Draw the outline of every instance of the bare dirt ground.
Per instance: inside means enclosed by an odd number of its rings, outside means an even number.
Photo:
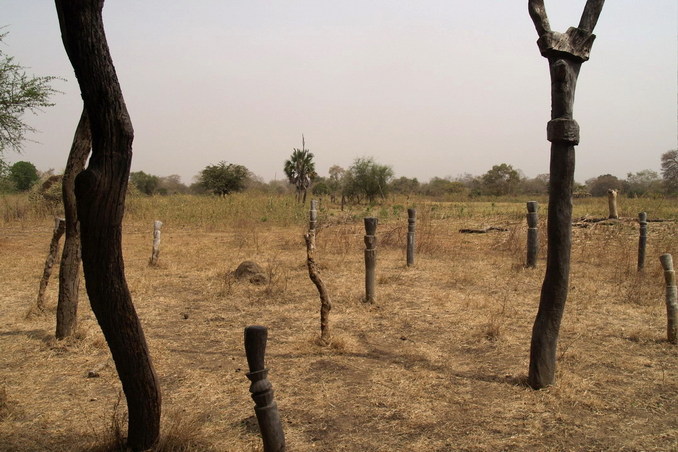
[[[477,235],[459,234],[458,229],[474,225],[472,220],[423,220],[418,232],[419,249],[415,268],[405,267],[405,221],[388,220],[379,226],[377,303],[363,304],[363,229],[361,221],[326,225],[319,234],[317,259],[334,305],[330,317],[333,346],[319,347],[319,297],[307,274],[302,226],[284,228],[252,223],[236,230],[220,232],[175,227],[168,222],[163,229],[159,267],[149,267],[153,224],[126,224],[124,239],[127,279],[145,331],[163,393],[163,431],[178,438],[176,450],[261,451],[243,349],[243,328],[254,323],[270,327],[267,360],[290,451],[576,451],[585,450],[640,451],[678,450],[678,347],[667,343],[663,277],[657,256],[667,251],[678,257],[676,223],[651,223],[646,271],[636,272],[637,224],[633,221],[575,229],[570,294],[561,330],[556,385],[537,392],[525,386],[531,332],[545,266],[544,252],[535,271],[524,269],[525,221],[507,222],[498,218],[488,222],[510,230]],[[97,451],[110,437],[115,418],[125,428],[124,397],[118,405],[121,388],[109,353],[82,288],[78,337],[60,342],[53,340],[58,267],[49,285],[46,315],[24,318],[35,299],[51,234],[51,221],[5,227],[0,232],[0,306],[4,315],[0,328],[0,451]],[[268,284],[256,286],[234,280],[229,274],[244,260],[258,261],[272,277]]]

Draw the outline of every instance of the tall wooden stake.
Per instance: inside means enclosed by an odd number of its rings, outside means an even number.
[[[667,339],[670,344],[678,344],[678,290],[676,284],[675,272],[673,266],[672,254],[664,254],[659,258],[664,271],[664,275],[666,286],[667,329]]]
[[[250,372],[245,375],[251,382],[250,391],[255,404],[255,412],[258,422],[265,452],[284,452],[286,448],[284,434],[271,383],[268,379],[268,370],[265,366],[265,353],[268,329],[263,326],[247,326],[244,331],[245,350]]]
[[[331,341],[329,322],[329,315],[332,305],[328,292],[317,268],[314,257],[317,220],[317,200],[311,200],[311,207],[309,215],[309,231],[304,235],[307,249],[307,266],[310,278],[318,290],[321,303],[320,316],[320,328],[321,332],[320,341],[321,345],[329,345]]]
[[[526,203],[528,212],[527,215],[528,230],[527,241],[527,253],[526,268],[536,268],[539,245],[538,234],[538,201],[530,201]]]
[[[535,390],[550,385],[555,381],[556,353],[560,325],[568,293],[571,245],[572,195],[574,179],[575,157],[574,146],[579,143],[579,126],[573,118],[573,107],[576,84],[581,64],[588,60],[592,44],[596,36],[592,34],[605,0],[587,0],[578,28],[570,27],[565,34],[551,31],[543,0],[528,0],[528,10],[539,36],[538,43],[541,54],[548,59],[551,79],[551,119],[547,126],[547,139],[551,142],[550,185],[547,232],[548,242],[547,267],[542,287],[539,308],[532,331],[528,382]]]
[[[407,245],[407,266],[413,266],[415,262],[415,239],[416,217],[416,209],[412,208],[408,208],[408,222]]]
[[[376,233],[378,219],[373,217],[364,218],[364,222],[366,233],[364,240],[366,246],[365,253],[365,297],[364,301],[367,303],[372,303],[375,301],[376,265],[377,252],[376,247],[377,242]]]
[[[639,223],[640,227],[639,236],[638,255],[637,270],[640,271],[644,269],[646,253],[647,237],[647,216],[646,212],[639,212]]]

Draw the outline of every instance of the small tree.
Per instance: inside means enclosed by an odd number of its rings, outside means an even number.
[[[652,170],[647,169],[634,173],[628,173],[627,178],[623,183],[623,191],[629,196],[642,196],[658,192],[661,186],[661,179],[658,174],[658,173]]]
[[[661,172],[665,191],[669,194],[678,194],[678,150],[671,150],[661,155]]]
[[[0,46],[0,158],[6,149],[21,151],[26,132],[32,132],[36,130],[28,125],[22,118],[26,110],[36,114],[43,108],[55,105],[48,101],[52,95],[58,92],[49,85],[57,78],[51,76],[43,77],[27,76],[25,68],[15,62],[13,57],[7,56]],[[7,33],[0,34],[0,45],[3,40]]]
[[[394,193],[410,196],[416,193],[420,189],[420,184],[416,177],[411,179],[403,176],[401,178],[395,179],[390,182],[390,190]]]
[[[155,194],[158,190],[160,183],[160,178],[154,175],[148,174],[142,171],[139,171],[130,173],[130,182],[142,193],[147,195],[151,195]]]
[[[520,173],[510,165],[503,163],[499,165],[495,165],[486,173],[481,178],[483,187],[483,191],[489,194],[497,196],[515,194],[516,191],[521,181]]]
[[[284,171],[288,179],[289,183],[294,185],[296,189],[296,198],[298,202],[305,203],[307,191],[316,175],[315,168],[315,164],[313,160],[314,155],[309,150],[305,149],[305,140],[302,134],[302,149],[294,148],[289,160],[284,161]]]
[[[390,182],[394,174],[393,170],[388,166],[376,163],[373,158],[357,158],[344,175],[343,194],[358,201],[364,196],[369,202],[373,202],[378,195],[384,200],[388,192]]]
[[[587,179],[586,184],[589,193],[593,196],[599,197],[602,196],[607,196],[608,189],[621,190],[622,188],[622,181],[615,176],[608,174],[604,174],[606,175],[601,175],[595,178]]]
[[[202,170],[200,174],[198,184],[206,190],[221,196],[225,196],[233,192],[238,192],[245,189],[247,181],[250,176],[249,170],[245,166],[223,162],[213,165],[209,165]]]
[[[38,172],[36,168],[32,163],[24,161],[18,161],[9,168],[9,178],[18,192],[19,191],[28,191],[31,187],[39,178]]]

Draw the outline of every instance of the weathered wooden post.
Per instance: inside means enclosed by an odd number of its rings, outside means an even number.
[[[376,233],[378,219],[373,217],[364,217],[364,222],[366,233],[364,240],[366,246],[365,253],[365,297],[364,301],[367,303],[372,303],[375,301],[376,265],[376,259],[377,255],[376,244],[377,244]]]
[[[251,382],[250,391],[255,404],[254,408],[263,442],[264,452],[285,452],[285,438],[271,383],[268,379],[268,370],[265,366],[265,353],[268,329],[263,326],[247,326],[244,331],[245,350],[248,363],[249,371],[246,375]]]
[[[637,270],[639,271],[643,270],[645,263],[646,250],[647,240],[647,216],[646,212],[639,212],[639,221],[640,229],[639,236],[638,255]]]
[[[407,266],[413,266],[415,261],[415,239],[416,217],[416,209],[412,208],[408,208],[408,222],[407,245]]]
[[[161,230],[163,223],[157,219],[154,223],[153,242],[152,253],[151,257],[149,261],[149,265],[153,266],[157,266],[160,252]]]
[[[673,266],[673,262],[672,255],[667,253],[660,256],[660,261],[663,269],[666,286],[667,329],[667,339],[670,344],[678,344],[678,290],[676,284],[675,272]]]
[[[532,331],[528,383],[533,388],[538,389],[552,384],[555,380],[556,352],[560,325],[568,293],[571,246],[572,195],[574,180],[575,156],[574,148],[579,142],[579,126],[573,118],[573,108],[576,83],[582,62],[589,60],[591,47],[596,35],[592,34],[605,0],[587,0],[578,28],[571,27],[563,34],[551,30],[543,0],[528,0],[528,10],[539,36],[537,43],[542,55],[548,59],[551,79],[551,119],[547,126],[547,138],[551,143],[550,170],[550,183],[547,230],[548,243],[547,266],[541,292],[539,308]]]
[[[320,316],[320,327],[321,331],[320,342],[321,345],[329,345],[331,341],[329,322],[329,314],[332,306],[328,292],[317,268],[314,257],[315,247],[315,239],[317,223],[317,200],[311,200],[311,205],[309,217],[309,231],[304,235],[307,249],[307,266],[310,278],[318,290],[321,303]]]
[[[528,230],[527,241],[527,255],[526,268],[536,268],[539,245],[538,234],[538,201],[530,201],[526,203],[528,212],[527,215]]]
[[[61,218],[55,218],[55,221],[52,238],[50,243],[49,252],[44,265],[43,275],[40,281],[36,307],[39,312],[43,312],[45,308],[44,304],[45,302],[45,294],[52,271],[54,263],[57,257],[60,238],[61,238],[65,231],[65,219]]]
[[[609,216],[609,219],[618,219],[619,217],[618,213],[617,204],[618,191],[614,189],[608,189],[607,193],[608,193]]]

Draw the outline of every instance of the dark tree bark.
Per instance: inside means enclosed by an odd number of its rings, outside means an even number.
[[[65,215],[65,239],[60,266],[59,277],[59,294],[56,317],[56,339],[62,339],[72,335],[77,325],[77,313],[80,277],[79,271],[81,262],[80,243],[80,228],[76,209],[75,186],[75,178],[83,170],[91,148],[91,137],[89,121],[84,108],[75,133],[62,181],[62,193]]]
[[[124,205],[132,155],[133,130],[106,41],[102,16],[103,0],[55,0],[63,42],[79,83],[84,104],[90,123],[92,139],[92,154],[88,167],[76,177],[75,184],[78,217],[80,221],[83,268],[87,291],[91,305],[109,346],[126,396],[129,414],[128,431],[128,446],[135,451],[151,449],[157,443],[159,434],[161,399],[158,383],[141,325],[135,311],[125,277],[121,242]]]
[[[52,273],[53,266],[58,254],[59,241],[65,230],[65,220],[61,218],[55,218],[55,223],[53,231],[53,235],[50,244],[48,255],[46,259],[43,271],[43,275],[40,282],[38,295],[35,308],[38,312],[42,313],[45,309],[45,296],[48,283]],[[34,310],[32,308],[27,315],[31,316]]]
[[[573,118],[573,107],[576,84],[581,64],[589,58],[590,50],[595,37],[592,33],[605,0],[588,0],[578,28],[570,27],[565,34],[551,31],[543,0],[528,0],[528,10],[539,36],[538,45],[542,55],[548,59],[550,69],[552,113],[547,128],[547,139],[551,142],[550,187],[547,231],[548,245],[546,274],[542,286],[539,309],[533,326],[528,381],[531,387],[538,389],[553,384],[555,378],[556,354],[559,330],[568,293],[571,245],[572,197],[575,163],[574,147],[579,141],[579,126]]]

